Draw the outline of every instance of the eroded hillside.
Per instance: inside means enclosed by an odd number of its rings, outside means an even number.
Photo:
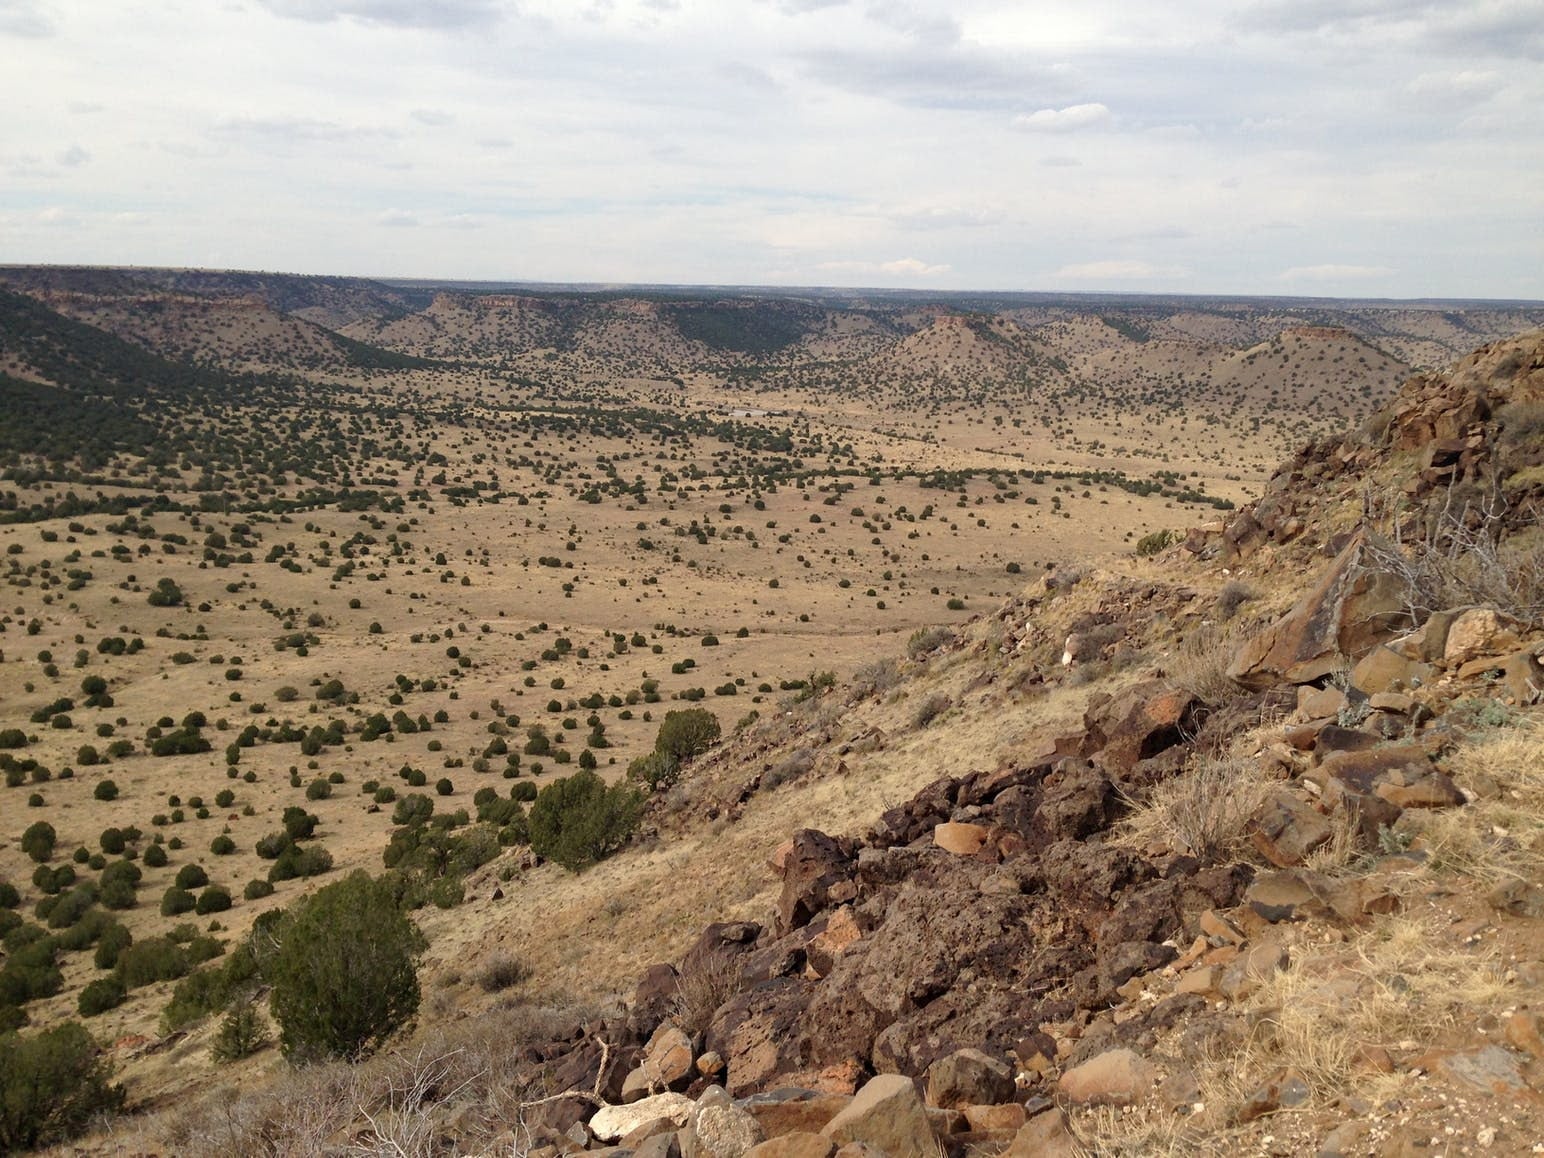
[[[519,385],[487,365],[220,378],[20,304],[6,340],[15,430],[46,431],[52,406],[102,406],[92,458],[12,439],[2,685],[11,824],[0,867],[18,891],[6,934],[7,1005],[39,1029],[77,1018],[88,986],[119,986],[86,1020],[148,1121],[141,1147],[182,1153],[318,1146],[325,1136],[384,1146],[380,1108],[422,1075],[467,1063],[454,1096],[429,1080],[395,1142],[427,1154],[573,1144],[600,1104],[668,1093],[659,1138],[711,1108],[751,1115],[764,1135],[838,1114],[875,1073],[917,1077],[934,1110],[948,1109],[924,1078],[963,1048],[983,1051],[975,1114],[935,1112],[919,1147],[1008,1145],[1024,1126],[1102,1153],[1261,1146],[1291,1109],[1294,1147],[1343,1124],[1375,1148],[1431,1122],[1436,1102],[1386,1110],[1413,1073],[1441,1072],[1459,1097],[1476,1066],[1514,1084],[1478,1106],[1508,1146],[1532,1128],[1526,1008],[1537,863],[1536,764],[1539,338],[1503,343],[1406,385],[1372,422],[1304,449],[1240,512],[1246,480],[1163,468],[1144,428],[1100,399],[1029,440],[1023,405],[992,387],[990,408],[871,412],[838,390],[823,410],[783,411],[773,390],[730,395],[729,354],[681,379],[608,379],[594,346],[585,384]],[[223,1024],[211,984],[255,923],[357,866],[402,873],[429,943],[412,1061],[292,1078],[271,1048],[221,1069],[209,1052]],[[524,827],[529,796],[579,765],[620,781],[671,710],[710,708],[726,738],[657,786],[632,845],[577,876],[530,855]],[[1032,326],[928,311],[857,328],[871,345],[907,325],[926,370],[1041,363],[1067,383],[1081,372]],[[1271,1013],[1326,969],[1372,1011],[1391,986],[1415,986],[1398,1041],[1367,1019],[1313,1054],[1336,1008],[1307,998],[1301,1023]],[[1325,418],[1363,397],[1341,374],[1355,337],[1316,329],[1260,351],[1324,385]],[[1133,1111],[1110,1114],[1070,1076],[1118,1049]],[[279,1083],[221,1118],[190,1106],[218,1080]],[[643,360],[719,344],[744,318],[713,315]],[[1140,339],[1103,319],[1061,334],[1091,358]],[[703,1092],[712,1080],[740,1098],[775,1087],[808,1089],[783,1116]],[[1187,448],[1228,434],[1196,410],[1172,417]],[[798,311],[763,333],[763,352],[790,357]],[[606,339],[680,320],[651,304]],[[1509,1043],[1490,1054],[1451,1028],[1477,1024]],[[131,969],[98,951],[129,937]]]

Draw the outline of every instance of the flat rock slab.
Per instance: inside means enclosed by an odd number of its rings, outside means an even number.
[[[1152,1090],[1158,1075],[1155,1067],[1140,1055],[1129,1049],[1117,1049],[1100,1054],[1063,1074],[1058,1084],[1059,1091],[1072,1102],[1087,1105],[1129,1105],[1144,1099]]]
[[[590,1132],[603,1141],[615,1141],[641,1126],[659,1119],[669,1119],[677,1125],[685,1125],[695,1105],[691,1098],[679,1093],[663,1093],[622,1106],[604,1106],[593,1115],[589,1123]]]

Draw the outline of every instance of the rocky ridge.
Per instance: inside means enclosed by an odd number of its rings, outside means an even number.
[[[1544,980],[1537,923],[1544,914],[1537,813],[1519,832],[1491,831],[1498,871],[1480,896],[1464,897],[1431,876],[1442,850],[1426,817],[1472,810],[1528,790],[1462,755],[1497,720],[1526,729],[1544,685],[1544,634],[1539,619],[1490,605],[1414,610],[1370,517],[1344,534],[1313,514],[1329,487],[1353,491],[1396,454],[1418,465],[1401,492],[1417,501],[1453,484],[1501,484],[1521,504],[1538,438],[1517,436],[1544,380],[1544,338],[1480,351],[1446,378],[1416,378],[1391,408],[1379,442],[1352,437],[1306,449],[1249,513],[1260,533],[1220,537],[1230,560],[1298,543],[1335,554],[1293,607],[1224,655],[1234,691],[1206,697],[1161,672],[1091,701],[1079,729],[1043,736],[997,768],[942,775],[857,837],[800,829],[769,856],[781,893],[767,921],[710,924],[681,961],[658,965],[641,978],[625,1015],[585,1025],[533,1051],[531,1076],[549,1090],[525,1120],[540,1153],[595,1149],[667,1155],[926,1154],[997,1150],[1017,1156],[1100,1151],[1101,1105],[1162,1119],[1154,1131],[1196,1153],[1222,1139],[1266,1153],[1420,1154],[1430,1132],[1462,1126],[1465,1152],[1526,1153],[1544,1129],[1544,1049],[1528,989]],[[1312,999],[1351,1007],[1432,984],[1442,971],[1414,956],[1387,970],[1337,963],[1336,948],[1403,927],[1436,942],[1447,937],[1460,930],[1462,946],[1505,945],[1509,964],[1471,969],[1516,994],[1502,1014],[1457,1032],[1355,1037],[1318,1070],[1280,1042],[1293,1018],[1275,1005],[1310,968],[1324,973]],[[1247,802],[1233,845],[1174,809],[1173,787],[1220,767],[1234,780],[1202,783],[1189,803]],[[1441,1095],[1369,1102],[1348,1073],[1428,1081]],[[1240,1085],[1221,1096],[1198,1058],[1232,1056]],[[1130,824],[1168,799],[1163,825]]]

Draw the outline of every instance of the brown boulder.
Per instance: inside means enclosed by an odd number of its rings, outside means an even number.
[[[933,831],[933,839],[935,846],[954,855],[965,856],[974,856],[986,843],[990,834],[988,829],[981,825],[966,823],[946,822],[936,826]]]
[[[840,1146],[856,1142],[881,1150],[891,1158],[936,1158],[938,1148],[923,1102],[912,1080],[897,1074],[885,1074],[874,1077],[860,1089],[850,1104],[827,1123],[822,1132]]]
[[[1117,775],[1129,772],[1139,761],[1150,758],[1183,742],[1198,729],[1196,717],[1200,704],[1194,694],[1156,680],[1136,684],[1110,697],[1096,699],[1085,714],[1085,728],[1099,749],[1098,760],[1103,767]]]
[[[733,1104],[725,1090],[718,1086],[710,1086],[700,1097],[692,1112],[690,1121],[681,1133],[682,1158],[743,1158],[753,1148],[766,1140],[766,1134],[757,1120],[745,1110]]]
[[[646,1077],[650,1086],[665,1089],[682,1089],[691,1079],[695,1059],[691,1037],[677,1026],[666,1022],[657,1029],[646,1046],[639,1068]]]
[[[1115,818],[1120,806],[1118,790],[1105,772],[1083,761],[1067,759],[1047,778],[1030,825],[1030,835],[1038,844],[1047,845],[1062,840],[1077,840],[1104,829]]]
[[[1317,849],[1331,839],[1333,831],[1329,821],[1315,809],[1293,793],[1282,791],[1274,794],[1260,809],[1250,821],[1248,832],[1251,842],[1264,857],[1277,867],[1288,867],[1301,864]]]
[[[800,1060],[794,1039],[795,1027],[809,1000],[812,984],[800,978],[778,977],[736,995],[716,1011],[705,1035],[705,1049],[718,1053],[727,1062],[726,1084],[730,1093],[738,1095],[769,1087],[777,1076],[797,1070]]]
[[[800,1131],[786,1134],[772,1138],[753,1147],[747,1154],[746,1158],[831,1158],[836,1145],[828,1138],[820,1134]]]
[[[1369,532],[1358,531],[1314,585],[1279,621],[1244,643],[1236,652],[1226,674],[1249,688],[1265,688],[1280,683],[1302,684],[1312,682],[1365,655],[1373,646],[1393,636],[1399,627],[1409,624],[1398,579],[1378,568],[1369,547]]]
[[[1371,795],[1400,808],[1438,808],[1464,804],[1465,798],[1449,778],[1436,768],[1426,750],[1418,744],[1395,744],[1358,752],[1338,752],[1326,757],[1318,770],[1320,775],[1357,795]]]
[[[673,1010],[680,991],[680,975],[671,964],[657,964],[646,970],[635,989],[632,1004],[634,1018],[644,1033],[651,1032]]]
[[[756,1118],[769,1138],[796,1133],[817,1133],[834,1117],[852,1101],[851,1095],[820,1094],[808,1089],[777,1089],[747,1097],[742,1102],[743,1107]]]
[[[1019,1130],[1010,1146],[1003,1153],[1003,1158],[1072,1158],[1082,1152],[1068,1125],[1065,1114],[1058,1108],[1051,1108],[1033,1117]]]
[[[1256,991],[1278,971],[1286,968],[1289,962],[1289,954],[1281,945],[1266,941],[1250,946],[1225,966],[1217,984],[1217,991],[1223,996],[1235,1001],[1241,1000]]]
[[[1023,1105],[1016,1102],[997,1103],[966,1106],[963,1111],[969,1128],[974,1131],[1019,1130],[1027,1122],[1027,1115]]]
[[[962,1109],[976,1105],[990,1105],[1010,1101],[1015,1091],[1013,1072],[1006,1063],[977,1049],[967,1047],[934,1062],[927,1071],[927,1103],[932,1106],[949,1109]]]
[[[817,978],[829,973],[835,962],[850,946],[862,938],[863,930],[850,905],[844,905],[836,910],[827,921],[824,929],[809,941],[805,950],[809,973]]]
[[[818,830],[804,829],[793,835],[791,848],[784,859],[783,884],[778,907],[780,933],[785,934],[806,924],[825,907],[831,887],[849,877],[853,860],[841,843]]]
[[[1504,654],[1517,648],[1520,643],[1513,629],[1514,621],[1491,608],[1471,608],[1458,615],[1449,628],[1444,645],[1443,660],[1450,669],[1479,657]]]
[[[1297,717],[1299,721],[1304,722],[1337,717],[1346,706],[1348,701],[1344,692],[1334,687],[1321,688],[1305,685],[1298,688],[1297,697]]]
[[[1433,669],[1427,665],[1408,658],[1385,644],[1373,648],[1354,665],[1350,677],[1352,686],[1369,696],[1379,693],[1404,690],[1425,685],[1432,679]]]
[[[1151,1063],[1132,1050],[1123,1048],[1106,1051],[1064,1073],[1058,1083],[1058,1091],[1071,1102],[1086,1105],[1129,1105],[1142,1100],[1150,1093],[1157,1078],[1157,1072]]]

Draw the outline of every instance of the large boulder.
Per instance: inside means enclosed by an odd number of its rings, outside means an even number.
[[[1278,867],[1288,867],[1303,864],[1314,851],[1331,840],[1333,829],[1328,819],[1311,805],[1294,793],[1282,790],[1276,792],[1262,804],[1249,823],[1248,835],[1256,848],[1265,858]]]
[[[1392,574],[1378,567],[1374,545],[1381,546],[1369,531],[1358,531],[1307,593],[1275,624],[1248,640],[1236,652],[1226,674],[1248,688],[1266,688],[1279,683],[1302,684],[1318,680],[1351,663],[1411,623],[1404,604],[1402,583]]]
[[[758,1120],[744,1109],[734,1105],[722,1087],[710,1086],[700,1097],[692,1112],[687,1128],[680,1134],[682,1158],[743,1158],[753,1148],[766,1140],[766,1135]]]
[[[948,1109],[962,1109],[974,1105],[990,1105],[1010,1101],[1015,1091],[1014,1073],[1005,1062],[974,1048],[966,1048],[939,1059],[929,1067],[927,1075],[927,1102],[933,1106]]]
[[[1095,698],[1085,715],[1085,728],[1092,743],[1098,745],[1098,762],[1113,774],[1120,775],[1128,772],[1141,760],[1150,758],[1182,742],[1197,731],[1200,702],[1194,694],[1157,680],[1151,680],[1134,685],[1111,696]]]
[[[800,1062],[794,1030],[810,999],[812,984],[802,978],[778,977],[736,995],[718,1009],[705,1034],[705,1049],[719,1054],[727,1062],[726,1086],[736,1096],[768,1087],[776,1076],[798,1070]]]
[[[663,1119],[671,1120],[676,1126],[685,1125],[694,1108],[694,1102],[682,1093],[665,1093],[652,1096],[627,1105],[604,1106],[595,1112],[588,1125],[590,1132],[601,1141],[616,1141],[644,1124]]]
[[[891,1158],[936,1158],[938,1149],[923,1101],[911,1079],[895,1074],[874,1077],[857,1093],[852,1102],[829,1122],[821,1131],[839,1146],[858,1142],[879,1150]]]
[[[1070,1102],[1087,1105],[1129,1105],[1143,1100],[1151,1093],[1158,1074],[1152,1063],[1130,1049],[1121,1048],[1102,1053],[1065,1072],[1058,1082],[1058,1091]]]
[[[791,845],[783,859],[782,888],[778,908],[778,934],[785,934],[810,922],[827,905],[832,887],[848,879],[851,874],[853,857],[842,843],[818,830],[804,829],[794,834]]]
[[[1464,803],[1466,799],[1449,778],[1435,766],[1426,750],[1419,743],[1389,745],[1358,752],[1336,752],[1329,755],[1311,775],[1322,779],[1328,800],[1335,804],[1342,792],[1357,796],[1373,796],[1399,808],[1446,808]]]
[[[1451,624],[1444,643],[1443,660],[1449,668],[1455,668],[1479,657],[1500,655],[1519,648],[1519,640],[1514,631],[1515,621],[1491,608],[1471,608],[1460,613]]]
[[[1041,847],[1066,839],[1079,839],[1104,829],[1116,816],[1121,806],[1117,788],[1105,772],[1086,761],[1068,758],[1046,779],[1031,824],[1031,839]]]

